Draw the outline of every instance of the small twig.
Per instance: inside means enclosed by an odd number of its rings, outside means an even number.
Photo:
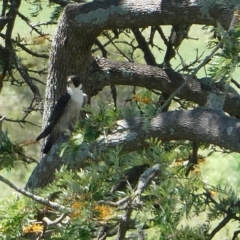
[[[55,225],[61,222],[68,214],[69,213],[65,213],[63,214],[59,217],[54,220],[50,220],[49,218],[45,217],[43,217],[42,221],[48,226]]]
[[[26,108],[28,109],[24,111],[25,113],[25,114],[22,119],[23,120],[25,120],[29,114],[30,114],[34,111],[38,111],[39,110],[34,108],[37,104],[38,106],[38,103],[34,105],[35,101],[36,100],[40,102],[41,99],[39,98],[35,99],[37,98],[34,97],[31,102],[28,108]]]
[[[108,41],[104,44],[101,43],[101,44],[105,49],[110,43],[111,45],[111,41],[110,40]],[[95,43],[97,46],[98,47],[91,50],[92,52],[93,53],[99,50],[99,46]],[[114,37],[111,39],[115,39],[115,37]]]
[[[144,37],[140,31],[136,28],[133,28],[131,29],[134,35],[136,40],[138,43],[138,48],[141,49],[144,55],[144,58],[147,64],[149,65],[156,66],[156,61],[154,56],[150,50],[148,45]]]
[[[180,65],[184,66],[182,68],[178,70],[179,72],[183,71],[187,71],[189,72],[193,70],[189,67],[191,67],[195,65],[195,64],[200,62],[201,57],[203,56],[204,52],[202,52],[198,57],[198,49],[196,49],[196,56],[195,60],[186,65],[187,64],[180,64],[175,68],[176,70],[179,66]],[[177,53],[182,62],[183,60],[178,51],[177,52]]]
[[[215,235],[217,233],[224,227],[226,226],[229,221],[231,221],[232,217],[231,219],[231,215],[226,215],[226,217],[214,228],[210,234],[209,239],[212,239]]]
[[[22,160],[22,161],[28,164],[33,163],[39,164],[37,163],[39,162],[35,159],[31,157],[27,156],[24,154],[18,151],[16,151],[17,154],[23,157],[23,158],[20,159]],[[22,159],[25,158],[30,160],[26,160]]]
[[[207,64],[218,50],[221,48],[225,39],[224,37],[223,37],[220,42],[216,45],[209,55],[205,57],[205,58],[199,66],[195,68],[193,72],[188,76],[187,77],[184,82],[178,89],[173,92],[161,108],[160,110],[161,112],[163,108],[170,103],[173,98],[182,91],[182,90],[193,77],[195,77],[199,70]]]
[[[101,51],[102,53],[102,57],[107,58],[108,53],[104,46],[102,44],[98,39],[97,37],[95,40],[95,41],[94,45],[95,43]]]
[[[2,125],[3,121],[6,117],[6,115],[2,116],[0,116],[0,137],[2,134]]]
[[[11,56],[12,56],[16,67],[18,71],[25,81],[33,93],[35,98],[41,99],[40,98],[40,92],[38,88],[33,82],[27,71],[20,62],[17,55],[13,48],[11,48],[10,53],[11,51]]]
[[[41,36],[44,35],[41,31],[40,31],[32,24],[31,23],[29,19],[18,11],[17,10],[17,15],[24,21],[25,21],[28,26],[32,28],[32,30],[33,30]]]
[[[168,106],[175,96],[178,95],[187,84],[190,78],[191,80],[191,77],[189,76],[187,76],[187,77],[182,85],[171,94],[170,96],[161,107],[160,110],[161,113],[163,111],[161,110]]]
[[[41,22],[34,24],[31,25],[34,27],[42,26],[51,25],[56,25],[57,23],[58,22],[54,22],[50,20],[50,21],[45,22]]]
[[[22,128],[21,124],[30,124],[34,126],[40,127],[42,127],[34,123],[24,120],[15,119],[5,118],[5,121],[19,123]]]
[[[47,67],[46,69],[46,67],[40,70],[34,70],[28,69],[28,72],[30,72],[38,74],[41,76],[42,74],[46,74]],[[35,79],[34,77],[33,79]]]
[[[114,207],[118,207],[125,204],[129,199],[131,197],[127,196],[122,199],[116,202],[107,201],[103,200],[98,201],[98,204],[102,204],[107,205]]]
[[[196,76],[197,72],[204,66],[209,62],[214,55],[222,46],[224,38],[221,39],[221,40],[215,47],[208,56],[205,57],[205,58],[199,66],[195,68],[192,74],[190,75],[192,76]]]
[[[109,36],[105,33],[103,31],[103,35],[108,38],[111,43],[117,50],[122,56],[130,62],[133,62],[133,60],[128,57],[124,52],[120,50],[116,44],[115,44],[113,40],[114,38],[113,39],[109,38]]]
[[[2,116],[1,115],[0,122],[2,122],[6,117],[6,115]]]
[[[36,52],[34,52],[26,47],[25,45],[20,43],[13,39],[11,39],[11,41],[23,50],[27,52],[29,54],[33,56],[41,58],[45,58],[48,59],[49,57],[49,55],[45,54],[40,54]],[[0,38],[1,36],[4,40],[6,37],[6,35],[2,33],[0,33]]]
[[[236,80],[232,79],[231,80],[231,81],[236,87],[240,89],[240,85]]]
[[[43,85],[45,85],[47,84],[42,81],[36,78],[32,77],[31,78],[32,80],[39,83]]]
[[[202,62],[199,66],[194,69],[193,73],[186,77],[185,81],[183,83],[178,89],[173,92],[163,105],[160,110],[160,111],[168,105],[176,95],[178,95],[187,84],[190,80],[191,79],[196,76],[197,72],[204,66],[209,62],[212,57],[216,52],[222,45],[223,41],[223,38],[212,51]]]
[[[168,40],[165,36],[163,32],[161,27],[160,26],[156,26],[156,29],[161,37],[165,45],[168,46]]]
[[[29,54],[35,57],[43,58],[48,59],[49,57],[49,55],[47,54],[40,54],[36,52],[34,52],[26,47],[26,46],[22,44],[17,42],[14,40],[12,40],[16,45]]]
[[[57,203],[49,201],[48,199],[45,199],[41,197],[31,193],[25,190],[18,187],[2,176],[0,174],[0,181],[4,182],[6,184],[10,187],[12,188],[23,195],[35,201],[48,207],[50,207],[56,210],[59,210],[67,212],[71,212],[71,210]]]
[[[235,231],[233,235],[232,240],[236,240],[238,235],[240,234],[240,230],[236,231]]]
[[[157,164],[153,166],[144,171],[141,175],[138,182],[136,192],[135,190],[134,196],[131,197],[127,196],[120,200],[116,202],[107,201],[103,200],[98,201],[98,204],[102,204],[111,206],[116,207],[121,207],[122,210],[124,208],[124,209],[129,208],[129,203],[128,203],[131,198],[134,199],[140,196],[144,190],[150,183],[155,176],[160,173],[160,164]],[[128,206],[126,207],[125,205],[127,204]],[[124,207],[122,208],[121,206],[122,206]]]

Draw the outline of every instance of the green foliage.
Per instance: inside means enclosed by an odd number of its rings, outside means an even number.
[[[47,230],[52,231],[51,239],[93,239],[102,227],[112,229],[119,224],[119,218],[126,215],[126,209],[132,212],[131,219],[134,223],[134,229],[129,231],[131,235],[138,229],[146,229],[149,238],[172,239],[211,239],[210,223],[214,220],[220,221],[226,217],[239,222],[239,202],[237,194],[231,189],[221,186],[210,186],[202,180],[201,173],[193,170],[186,177],[186,170],[190,161],[191,143],[184,141],[175,141],[164,143],[155,139],[147,139],[148,147],[129,153],[122,152],[121,147],[103,152],[99,149],[94,149],[91,159],[85,160],[84,169],[69,170],[68,166],[64,166],[56,173],[54,182],[45,188],[36,190],[36,194],[55,202],[71,210],[63,221],[57,224],[47,226]],[[144,117],[144,126],[147,128],[150,121],[158,112],[157,96],[153,96],[152,92],[148,91],[134,96],[130,104],[119,110],[115,110],[112,105],[99,104],[98,109],[85,109],[89,116],[86,120],[80,121],[76,131],[71,137],[70,141],[62,146],[61,156],[66,153],[70,162],[74,155],[84,143],[91,145],[101,135],[106,135],[115,130],[117,119],[129,119],[135,117]],[[4,239],[19,239],[26,236],[22,230],[33,222],[43,222],[43,215],[54,221],[63,211],[50,209],[19,196],[4,199],[0,204],[0,236]],[[225,76],[225,81],[229,82],[235,70],[239,65],[239,25],[230,35],[221,30],[217,33],[222,37],[224,48],[222,52],[215,55],[209,69],[212,78],[216,81]],[[11,143],[7,133],[2,133],[0,144],[0,168],[12,169],[14,161],[25,159],[22,147]],[[140,195],[136,197],[136,190],[143,173],[156,164],[160,164],[161,172],[154,177]],[[181,220],[185,217],[192,219],[201,215],[203,213],[207,213],[206,223],[192,226],[182,226]],[[32,16],[37,17],[43,8],[41,0],[32,0]],[[62,6],[54,6],[50,16],[50,21],[56,21],[62,12]],[[194,108],[195,104],[185,101],[181,101],[179,109]],[[113,208],[110,203],[117,203],[127,198],[129,206],[123,204]],[[17,43],[21,43],[23,39],[18,35],[15,39]],[[199,144],[199,148],[206,149],[209,144]],[[194,167],[199,168],[199,162]],[[210,5],[214,1],[208,1]],[[109,35],[110,31],[104,34]]]
[[[53,11],[52,11],[50,16],[50,20],[53,22],[58,20],[63,10],[63,7],[61,6],[55,6]]]
[[[210,222],[225,216],[226,212],[230,209],[233,217],[239,214],[238,198],[235,192],[226,188],[209,186],[203,180],[200,173],[191,172],[186,178],[186,163],[177,164],[179,158],[187,159],[187,154],[190,148],[183,142],[177,142],[166,145],[155,139],[147,139],[148,147],[142,150],[131,153],[125,153],[120,149],[110,150],[103,152],[97,150],[94,154],[95,161],[88,160],[84,169],[75,170],[69,170],[67,166],[61,168],[55,175],[55,181],[50,185],[37,191],[36,194],[55,202],[71,210],[64,221],[53,226],[48,226],[47,230],[52,231],[51,239],[93,239],[100,230],[103,225],[111,229],[118,224],[120,216],[125,214],[125,208],[110,206],[109,202],[118,202],[128,198],[130,202],[134,202],[136,198],[135,191],[138,185],[139,178],[145,170],[156,164],[161,164],[161,173],[156,175],[140,196],[140,202],[134,204],[132,218],[136,224],[136,228],[148,229],[146,234],[150,237],[158,235],[162,239],[207,239],[210,235]],[[24,198],[19,196],[2,202],[0,210],[2,235],[7,239],[14,239],[24,235],[22,229],[27,227],[32,222],[41,221],[39,212],[43,212],[53,220],[61,215],[62,211],[48,209],[38,204],[31,204]],[[206,222],[196,226],[183,226],[181,222],[184,216],[190,219],[208,211]],[[130,172],[137,167],[142,167],[140,174],[135,170],[136,179],[128,178]],[[105,115],[99,111],[103,119],[110,120]],[[133,236],[135,230],[129,230],[129,234]],[[101,122],[100,127],[106,127]],[[213,195],[214,191],[217,195]]]
[[[19,145],[15,144],[12,143],[9,137],[7,132],[1,132],[0,137],[0,169],[5,169],[9,170],[14,167],[14,162],[17,161],[26,161],[26,157],[25,157],[23,148]]]
[[[150,122],[151,118],[155,116],[158,112],[158,107],[156,103],[152,101],[149,105],[150,97],[147,97],[145,93],[145,97],[141,97],[141,101],[132,102],[130,106],[127,106],[122,109],[115,109],[112,103],[107,105],[103,102],[99,102],[98,108],[94,108],[86,107],[83,110],[88,113],[87,121],[86,119],[80,120],[77,126],[75,133],[71,137],[70,141],[66,143],[62,144],[60,155],[73,153],[76,152],[79,148],[84,142],[91,143],[97,139],[101,135],[105,136],[113,131],[116,127],[116,121],[120,119],[131,119],[137,117],[144,116],[144,124],[146,128]]]
[[[121,148],[104,150],[95,149],[92,154],[92,158],[85,161],[83,169],[69,170],[68,166],[64,166],[56,173],[54,182],[45,188],[37,190],[36,194],[55,202],[70,210],[67,219],[53,226],[49,225],[45,230],[52,231],[51,239],[93,239],[103,226],[113,230],[119,223],[119,216],[124,216],[126,208],[121,205],[113,206],[109,203],[117,203],[127,199],[132,209],[131,220],[135,221],[135,227],[127,233],[134,237],[136,229],[145,229],[150,240],[157,232],[161,239],[211,239],[210,223],[215,220],[224,218],[227,212],[231,215],[226,216],[235,219],[240,214],[238,197],[232,189],[210,186],[204,182],[199,171],[192,170],[186,178],[186,172],[189,162],[189,155],[192,147],[191,143],[184,141],[174,141],[165,144],[156,139],[147,139],[147,148],[129,153],[123,152]],[[127,118],[139,116],[150,118],[156,114],[156,104],[152,101],[149,105],[133,101],[131,108],[115,111],[112,105],[107,105],[100,103],[97,110],[85,109],[89,115],[84,121],[79,122],[77,133],[73,135],[63,153],[72,158],[84,142],[91,144],[102,133],[108,134],[115,129],[115,124],[118,118],[123,115]],[[53,220],[59,217],[63,212],[59,210],[52,210],[37,204],[30,204],[25,209],[26,199],[18,202],[14,201],[10,204],[6,202],[8,209],[3,205],[0,215],[5,216],[9,208],[13,209],[7,218],[1,218],[0,225],[3,226],[2,235],[8,239],[24,236],[23,227],[30,230],[31,223],[42,222],[41,213]],[[136,192],[142,175],[155,164],[160,164],[161,171],[149,183],[141,194],[137,197]],[[190,227],[181,224],[184,217],[188,219],[196,218],[207,211],[207,217],[204,223]],[[199,148],[203,149],[208,146],[199,144]],[[24,209],[19,216],[19,210]],[[15,230],[11,232],[11,225]],[[194,167],[199,168],[199,163]],[[4,138],[8,139],[6,133]],[[10,141],[6,141],[10,146]]]
[[[41,0],[26,0],[26,3],[27,1],[30,5],[31,3],[31,17],[37,17],[39,14],[41,10],[43,10],[42,4]]]
[[[29,223],[28,220],[33,217],[32,214],[33,209],[31,205],[28,203],[30,203],[29,199],[19,195],[12,195],[1,200],[0,203],[0,239],[6,240],[13,239],[19,239],[17,238],[23,235],[22,228]]]
[[[236,27],[229,32],[224,31],[220,26],[217,30],[217,34],[221,39],[223,50],[215,54],[210,64],[209,71],[210,76],[216,81],[223,79],[225,83],[229,83],[231,81],[233,74],[239,66],[240,54],[239,56],[240,50],[240,25],[237,25]]]

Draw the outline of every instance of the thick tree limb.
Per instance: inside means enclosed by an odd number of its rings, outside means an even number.
[[[196,103],[203,107],[206,103],[208,94],[211,92],[211,80],[207,78],[198,79],[190,76],[186,76],[169,69],[163,69],[158,67],[126,62],[120,62],[98,57],[96,57],[90,70],[87,84],[91,86],[95,85],[95,89],[96,93],[106,86],[112,85],[120,85],[137,86],[158,90],[164,93],[171,94],[179,88],[188,77],[189,79],[186,85],[177,95],[180,99],[185,99]],[[240,118],[240,97],[234,90],[234,93],[229,92],[226,97],[226,98],[223,110],[233,116]]]
[[[163,140],[186,140],[210,143],[233,151],[240,152],[240,121],[223,114],[221,112],[204,109],[193,109],[195,110],[165,112],[160,114],[149,122],[149,125],[143,122],[143,119],[126,120],[118,121],[119,127],[117,131],[107,136],[107,140],[103,137],[98,139],[98,143],[104,145],[108,148],[111,147],[115,147],[120,144],[122,145],[124,151],[133,151],[137,148],[142,148],[147,145],[145,141],[146,139],[151,137]]]
[[[240,153],[240,120],[228,116],[219,111],[216,111],[200,108],[192,110],[164,112],[160,114],[147,123],[144,118],[140,118],[125,120],[121,120],[117,122],[117,129],[109,135],[99,137],[93,145],[82,145],[72,165],[68,157],[59,158],[56,149],[57,145],[54,145],[49,154],[44,157],[33,172],[25,188],[31,189],[44,186],[53,180],[55,170],[60,168],[62,164],[70,164],[70,167],[75,168],[83,167],[85,159],[91,157],[91,152],[95,147],[100,151],[104,151],[110,148],[114,148],[118,146],[122,146],[122,150],[129,152],[141,149],[147,146],[146,139],[151,138],[157,138],[160,140],[185,140],[209,143]],[[67,140],[62,138],[60,142],[66,141]]]

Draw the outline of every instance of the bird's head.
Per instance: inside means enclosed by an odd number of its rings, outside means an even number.
[[[71,88],[72,89],[77,88],[81,90],[82,88],[82,84],[80,78],[76,75],[72,75],[68,77],[67,80],[67,87]]]

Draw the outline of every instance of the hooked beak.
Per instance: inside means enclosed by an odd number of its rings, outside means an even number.
[[[68,85],[72,83],[72,79],[70,78],[68,78],[67,82],[67,86]]]

